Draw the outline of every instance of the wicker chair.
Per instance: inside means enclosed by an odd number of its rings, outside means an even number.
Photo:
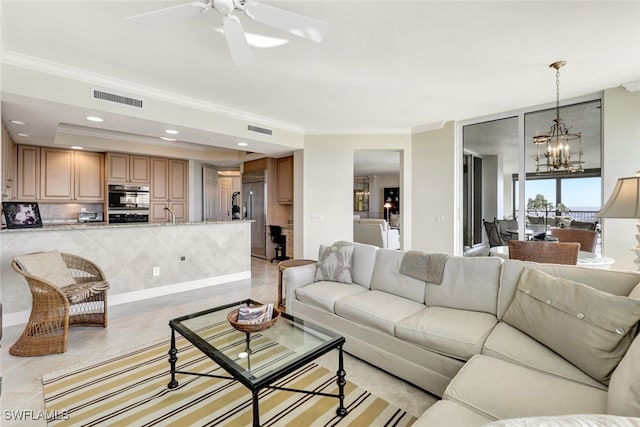
[[[551,230],[551,235],[557,237],[560,242],[576,242],[580,243],[580,250],[590,252],[595,252],[597,242],[598,232],[584,229],[560,228],[556,228]]]
[[[509,258],[525,261],[530,261],[542,263],[547,263],[576,265],[580,248],[580,244],[576,242],[549,242],[529,241],[511,240],[508,242],[509,250]]]
[[[60,255],[74,283],[64,286],[59,286],[46,279],[29,273],[15,257],[11,264],[12,268],[26,279],[32,295],[32,308],[29,320],[21,336],[9,349],[9,353],[16,356],[35,356],[56,353],[65,353],[69,326],[107,326],[107,290],[109,285],[102,270],[91,261],[75,255],[53,251],[45,254],[55,253]]]

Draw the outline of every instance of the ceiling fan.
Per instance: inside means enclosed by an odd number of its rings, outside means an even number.
[[[184,12],[189,15],[193,12],[206,13],[213,9],[222,15],[222,29],[234,63],[238,65],[247,65],[253,63],[254,57],[239,18],[233,12],[242,11],[251,19],[273,27],[310,40],[318,43],[322,41],[328,30],[328,23],[320,20],[257,2],[253,0],[203,0],[189,2],[127,17],[126,19],[134,19],[159,14],[171,14],[180,15]]]

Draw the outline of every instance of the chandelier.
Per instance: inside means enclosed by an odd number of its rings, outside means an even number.
[[[566,64],[566,61],[558,61],[549,65],[556,70],[556,116],[548,134],[542,134],[533,137],[533,143],[537,146],[537,151],[535,159],[536,163],[536,173],[540,174],[558,172],[583,172],[582,150],[581,133],[570,133],[568,128],[560,117],[560,85],[559,81],[560,73],[560,68]],[[571,160],[572,153],[570,143],[577,140],[578,145],[577,152],[577,160]]]

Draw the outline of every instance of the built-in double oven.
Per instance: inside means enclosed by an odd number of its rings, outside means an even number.
[[[148,185],[109,184],[108,189],[108,219],[109,223],[149,223],[150,196],[150,190]]]

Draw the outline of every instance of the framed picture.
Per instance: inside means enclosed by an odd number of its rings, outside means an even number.
[[[39,210],[38,203],[34,202],[2,202],[2,207],[6,223],[8,229],[29,228],[35,228],[42,227],[42,222]]]

